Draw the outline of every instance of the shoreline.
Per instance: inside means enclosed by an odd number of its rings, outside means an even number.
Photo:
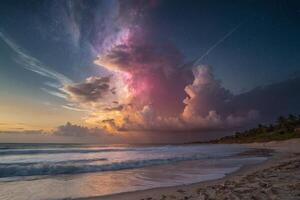
[[[264,143],[259,143],[241,144],[254,149],[244,153],[248,153],[258,155],[254,153],[263,154],[271,153],[271,156],[267,158],[267,160],[259,164],[255,164],[243,166],[236,171],[229,174],[222,178],[184,185],[180,185],[176,186],[155,188],[143,190],[120,193],[101,196],[80,198],[76,198],[76,200],[158,200],[179,199],[206,199],[212,195],[215,195],[216,191],[214,189],[218,192],[222,192],[222,188],[220,191],[214,188],[226,187],[228,183],[239,181],[246,178],[248,176],[254,176],[251,174],[260,173],[273,167],[273,168],[285,163],[296,161],[300,161],[300,139],[293,139],[291,140],[270,142]],[[232,196],[231,191],[227,191],[225,197],[227,194]],[[240,199],[236,198],[232,197],[232,199]],[[200,190],[204,192],[199,193]],[[237,155],[240,156],[246,156],[244,155]],[[201,198],[198,197],[202,195]]]

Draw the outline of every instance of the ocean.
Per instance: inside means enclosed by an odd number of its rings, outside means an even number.
[[[210,144],[188,145],[135,146],[130,146],[112,145],[108,146],[94,145],[78,145],[30,144],[0,144],[0,200],[33,200],[74,198],[107,195],[125,192],[149,189],[151,188],[172,186],[193,183],[220,178],[239,169],[244,165],[255,164],[264,161],[267,157],[254,157],[256,156],[242,157],[237,155],[250,149],[243,146],[237,145]]]

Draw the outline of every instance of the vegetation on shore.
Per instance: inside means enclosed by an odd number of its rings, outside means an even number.
[[[290,115],[286,117],[280,116],[274,124],[266,125],[259,124],[258,127],[247,130],[243,132],[236,132],[234,135],[230,136],[223,137],[219,139],[211,141],[209,142],[216,143],[242,143],[263,142],[274,141],[291,139],[294,138],[300,138],[300,114],[298,117],[293,115]]]

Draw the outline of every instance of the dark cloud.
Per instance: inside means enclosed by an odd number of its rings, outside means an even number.
[[[117,126],[114,119],[104,119],[106,120],[102,120],[103,125],[104,124],[103,128],[109,130],[113,129],[114,130],[120,129],[121,128]]]
[[[120,106],[111,107],[107,107],[102,110],[106,111],[122,111],[124,107],[123,105],[118,105]]]
[[[139,38],[133,38],[138,36],[132,35],[127,44],[122,44],[115,46],[103,56],[99,58],[98,62],[106,67],[128,72],[135,73],[139,73],[153,69],[161,68],[165,70],[165,72],[174,68],[183,63],[183,56],[179,50],[175,46],[170,43],[156,43],[156,41],[144,41]]]
[[[276,83],[275,83],[261,87],[258,87],[250,91],[241,94],[234,97],[232,101],[230,107],[238,109],[243,110],[249,109],[250,107],[254,109],[259,111],[261,116],[261,120],[267,122],[271,121],[278,117],[279,115],[298,114],[300,113],[300,77]]]
[[[85,82],[73,85],[66,85],[65,89],[69,95],[70,95],[73,100],[81,102],[93,102],[98,100],[104,97],[107,93],[111,92],[110,85],[110,77],[88,77]]]

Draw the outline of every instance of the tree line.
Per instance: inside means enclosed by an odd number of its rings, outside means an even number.
[[[282,116],[278,117],[275,123],[266,125],[260,124],[256,127],[242,132],[237,132],[233,135],[224,137],[217,140],[212,141],[212,142],[217,143],[240,143],[259,142],[263,142],[277,140],[284,140],[294,138],[300,138],[300,115],[296,116],[291,114],[287,116]]]

